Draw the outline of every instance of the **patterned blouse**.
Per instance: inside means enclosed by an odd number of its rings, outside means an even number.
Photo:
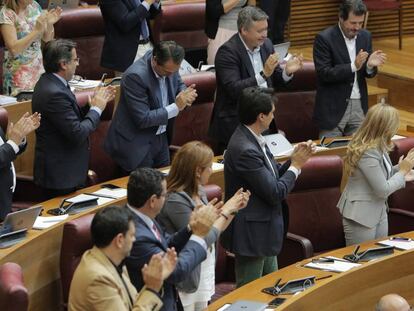
[[[3,93],[15,96],[22,90],[32,90],[43,72],[44,72],[41,49],[41,40],[40,38],[33,42],[23,51],[19,54],[13,57],[5,47],[5,51],[3,65]],[[30,33],[34,29],[37,18],[41,15],[42,11],[41,7],[37,2],[33,1],[33,3],[28,5],[25,10],[25,11],[18,15],[14,11],[3,6],[0,11],[0,24],[5,24],[12,25],[16,28],[17,39],[21,39]]]

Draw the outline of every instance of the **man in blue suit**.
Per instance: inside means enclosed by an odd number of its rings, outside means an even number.
[[[222,243],[225,248],[235,254],[235,262],[236,282],[238,287],[276,270],[277,266],[276,256],[281,250],[284,237],[288,227],[288,208],[285,200],[288,194],[293,188],[301,168],[313,152],[313,146],[311,141],[298,144],[293,153],[290,160],[281,165],[275,161],[267,145],[262,133],[267,130],[273,119],[276,97],[271,97],[273,89],[263,89],[259,87],[250,87],[243,90],[239,100],[239,118],[241,124],[237,127],[230,140],[224,158],[224,171],[226,195],[226,200],[242,187],[251,191],[251,195],[247,207],[238,213],[231,224],[222,234]]]
[[[122,78],[121,85],[121,97],[106,138],[104,146],[106,151],[125,171],[130,172],[139,167],[159,167],[168,166],[170,162],[167,133],[172,131],[172,123],[174,119],[183,109],[192,104],[197,95],[194,85],[186,88],[178,73],[179,68],[184,56],[184,49],[173,41],[162,41],[155,45],[153,51],[149,51],[140,59],[127,69]]]
[[[193,213],[188,227],[170,236],[164,232],[155,219],[163,207],[166,194],[166,181],[164,176],[161,172],[151,168],[140,168],[131,173],[128,183],[128,192],[127,196],[128,206],[134,214],[133,219],[136,229],[136,238],[129,257],[125,260],[131,280],[139,292],[144,285],[141,272],[142,267],[150,261],[151,257],[155,254],[167,252],[168,248],[174,247],[178,254],[178,258],[175,270],[164,282],[162,298],[164,306],[160,311],[173,310],[183,310],[175,285],[188,277],[191,271],[205,259],[207,247],[213,243],[216,237],[211,238],[207,235],[217,216],[214,206],[210,205],[204,206]]]

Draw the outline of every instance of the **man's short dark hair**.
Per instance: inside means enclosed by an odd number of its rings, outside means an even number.
[[[162,187],[162,182],[165,178],[164,174],[159,171],[155,169],[149,168],[138,168],[130,174],[128,183],[127,188],[127,196],[128,204],[133,207],[138,208],[142,207],[145,203],[152,195],[161,196],[163,188]]]
[[[180,64],[184,58],[185,54],[184,48],[176,43],[175,41],[160,41],[154,45],[153,52],[153,56],[156,57],[157,63],[160,65],[164,65],[167,61],[171,60],[176,64]]]
[[[72,59],[72,50],[76,47],[76,43],[70,40],[64,39],[59,39],[55,40],[52,40],[46,43],[43,49],[43,62],[44,68],[47,73],[57,73],[60,69],[60,62],[64,61],[69,63]]]
[[[366,6],[363,2],[362,0],[345,0],[340,4],[339,9],[339,17],[345,21],[348,19],[349,15],[350,11],[351,12],[356,16],[360,16],[366,14],[367,10]]]
[[[132,213],[128,207],[108,206],[108,207],[101,209],[94,217],[92,221],[91,228],[91,233],[93,244],[100,248],[108,246],[117,235],[121,233],[125,235],[129,228],[129,224],[133,219]]]
[[[260,113],[269,114],[272,110],[275,103],[277,99],[273,95],[274,92],[272,88],[262,88],[255,86],[257,87],[250,87],[243,90],[240,96],[238,101],[239,115],[239,119],[242,124],[246,125],[250,125],[256,122],[257,118]]]

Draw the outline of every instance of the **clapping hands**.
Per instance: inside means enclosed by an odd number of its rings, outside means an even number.
[[[15,124],[12,122],[9,124],[7,134],[8,138],[18,145],[22,142],[27,135],[38,128],[40,125],[41,115],[37,112],[31,115],[27,111]]]

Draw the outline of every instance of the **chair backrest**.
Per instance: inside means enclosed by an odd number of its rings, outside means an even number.
[[[64,224],[61,247],[60,260],[60,268],[61,282],[63,294],[63,300],[66,305],[68,301],[70,286],[74,273],[79,263],[84,252],[93,247],[90,230],[91,223],[94,215],[90,214],[68,222]]]
[[[178,115],[174,123],[174,127],[173,136],[171,144],[177,146],[181,146],[186,143],[193,140],[199,140],[211,145],[211,141],[208,136],[208,130],[214,105],[214,97],[216,85],[216,81],[215,74],[211,72],[198,72],[193,74],[185,75],[182,78],[184,83],[188,86],[195,83],[198,95],[197,98],[190,108],[189,106]]]
[[[108,73],[108,78],[114,76],[113,71],[104,68],[100,66],[101,53],[104,39],[104,27],[103,20],[100,9],[97,7],[88,7],[68,10],[64,10],[60,19],[55,25],[55,33],[57,38],[64,38],[73,40],[77,45],[76,49],[77,55],[80,59],[80,64],[77,68],[76,73],[86,79],[100,79],[103,73]]]
[[[174,3],[170,5],[163,5],[162,12],[156,16],[153,26],[153,36],[154,42],[169,40],[174,40],[186,50],[186,60],[194,66],[197,66],[198,60],[206,60],[206,50],[208,42],[208,39],[204,32],[205,18],[205,3]]]
[[[2,128],[4,133],[8,132],[7,131],[8,121],[8,113],[6,109],[2,107],[0,107],[0,127]]]
[[[338,156],[315,156],[308,160],[301,173],[292,192],[288,195],[287,200],[289,207],[290,220],[288,232],[302,236],[310,240],[313,246],[315,252],[321,252],[345,246],[345,242],[342,223],[342,218],[336,206],[340,197],[340,185],[342,174],[342,159]]]
[[[0,267],[0,310],[9,311],[28,311],[28,293],[27,289],[24,285],[23,280],[23,276],[21,267],[18,264],[9,262],[4,264]]]
[[[314,63],[307,61],[304,65],[302,69],[295,73],[294,77],[290,83],[288,83],[286,87],[278,88],[276,95],[278,99],[274,114],[274,119],[278,129],[284,131],[288,140],[293,143],[302,141],[318,139],[319,130],[313,119],[313,114],[315,102],[316,90],[316,75]]]

